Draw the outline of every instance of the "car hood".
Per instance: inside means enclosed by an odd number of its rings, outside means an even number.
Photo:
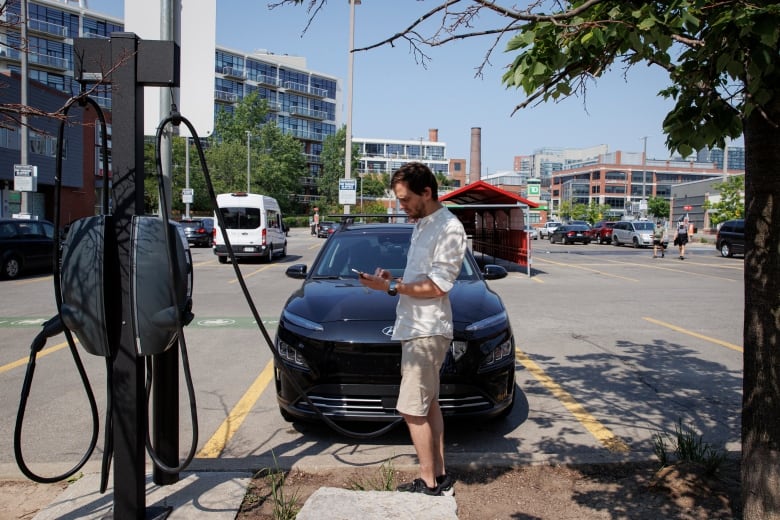
[[[313,322],[321,324],[351,322],[395,322],[397,297],[391,297],[384,292],[367,289],[355,280],[348,279],[340,280],[310,280],[305,282],[302,287],[291,295],[285,306],[285,310]],[[503,305],[498,295],[488,289],[482,280],[477,281],[457,281],[450,293],[450,299],[453,311],[453,319],[456,329],[462,329],[472,323],[503,312]]]

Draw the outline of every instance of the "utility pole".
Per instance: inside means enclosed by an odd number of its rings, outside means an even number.
[[[354,66],[354,36],[355,14],[355,5],[360,4],[360,0],[348,0],[350,4],[350,28],[349,33],[350,37],[349,42],[348,76],[347,111],[345,146],[345,179],[351,179],[352,141],[352,119],[353,97],[354,74],[353,70]],[[344,214],[350,214],[350,205],[344,205]]]
[[[648,136],[644,136],[640,138],[643,140],[643,149],[642,164],[643,168],[642,187],[642,198],[640,204],[640,217],[646,217],[647,213],[646,186],[646,150],[647,140]]]
[[[22,47],[21,58],[21,95],[20,99],[22,114],[21,112],[20,145],[21,150],[20,163],[27,166],[28,162],[29,139],[28,118],[26,113],[28,102],[28,53],[29,49],[27,29],[28,25],[28,11],[27,0],[21,0],[21,15],[22,19],[21,30],[21,43]],[[32,205],[30,202],[30,192],[21,191],[21,204],[20,213],[26,217],[32,214]]]

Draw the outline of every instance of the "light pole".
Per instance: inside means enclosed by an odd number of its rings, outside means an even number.
[[[648,136],[644,136],[640,138],[643,140],[643,156],[642,160],[643,170],[642,193],[642,198],[640,204],[640,214],[642,217],[646,217],[647,209],[646,190],[645,192],[646,180],[646,148],[647,140]]]
[[[353,75],[354,57],[353,53],[354,45],[355,4],[361,4],[361,0],[348,0],[350,5],[350,29],[348,69],[347,113],[346,125],[345,148],[345,179],[351,179],[351,173],[352,129],[352,117],[353,97],[354,73]],[[350,214],[350,205],[344,205],[344,214]]]
[[[247,148],[247,193],[251,193],[250,184],[251,161],[250,156],[251,158],[250,151],[250,143],[251,131],[246,130],[247,142],[246,140]]]

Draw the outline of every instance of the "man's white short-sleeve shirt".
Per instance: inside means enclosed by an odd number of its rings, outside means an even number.
[[[465,231],[460,221],[446,208],[442,207],[433,213],[419,220],[416,225],[412,235],[410,248],[407,255],[407,263],[403,277],[403,283],[412,283],[428,278],[445,293],[449,292],[460,272],[467,245]],[[392,340],[405,340],[417,337],[440,335],[451,338],[453,334],[452,312],[448,293],[438,298],[418,298],[407,295],[400,295],[397,307],[397,315]]]

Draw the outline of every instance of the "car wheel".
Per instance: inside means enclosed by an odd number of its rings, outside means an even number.
[[[274,254],[273,253],[273,247],[270,245],[269,244],[268,251],[268,252],[265,258],[266,262],[268,263],[272,263]]]
[[[619,241],[617,237],[613,235],[612,239],[612,243],[614,246],[618,246],[620,245]]]
[[[639,248],[639,243],[637,237],[633,237],[632,243],[634,248]]]
[[[727,242],[723,242],[720,247],[720,252],[722,257],[729,257],[733,256],[733,253],[730,248],[728,243]]]
[[[226,264],[228,260],[228,257],[226,256],[218,256],[218,260],[220,264]]]
[[[2,265],[2,270],[0,273],[4,278],[11,279],[16,278],[19,274],[21,270],[21,266],[18,258],[14,256],[10,256]]]
[[[281,258],[285,258],[287,255],[287,242],[285,242],[285,243],[282,250]]]

